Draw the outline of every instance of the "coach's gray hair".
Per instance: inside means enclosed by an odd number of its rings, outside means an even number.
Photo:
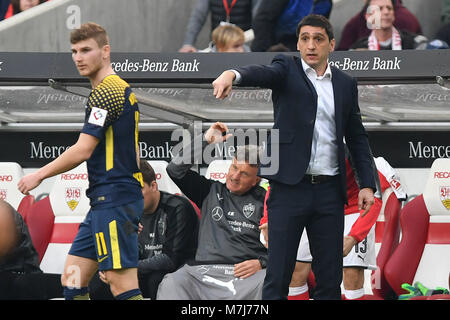
[[[240,161],[244,161],[251,165],[253,167],[258,167],[260,164],[260,160],[261,156],[262,148],[256,145],[245,145],[243,146],[238,146],[236,149],[235,156],[236,160]]]

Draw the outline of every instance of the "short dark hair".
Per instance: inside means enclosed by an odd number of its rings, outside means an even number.
[[[87,22],[89,23],[82,24],[79,28],[72,31],[70,35],[70,40],[71,44],[75,44],[81,41],[90,39],[94,39],[100,48],[104,47],[104,46],[109,44],[109,39],[107,35],[106,30],[101,26],[97,24],[92,22]]]
[[[7,217],[9,215],[15,225],[15,235],[16,239],[18,237],[20,233],[19,226],[18,226],[16,221],[21,218],[17,218],[15,217],[20,215],[14,208],[10,203],[4,200],[0,199],[0,219],[2,219],[2,215],[3,216]]]
[[[372,0],[366,0],[365,3],[366,6],[368,6]],[[396,3],[396,0],[391,0],[392,5],[395,7]]]
[[[370,4],[372,0],[365,0],[364,6],[363,7],[360,13],[362,17],[364,17]],[[391,0],[391,2],[395,13],[396,1],[397,0]]]
[[[142,173],[144,182],[150,185],[151,183],[152,182],[156,180],[156,175],[154,170],[147,160],[140,159],[140,169]]]
[[[0,210],[7,212],[8,212],[12,215],[14,215],[14,213],[15,209],[13,208],[11,204],[6,201],[2,199],[0,199]]]
[[[304,26],[308,26],[319,27],[323,28],[326,32],[330,41],[334,39],[333,27],[332,26],[329,20],[325,17],[321,15],[311,14],[312,15],[305,16],[299,23],[297,27],[296,32],[297,37],[299,37],[300,29]]]

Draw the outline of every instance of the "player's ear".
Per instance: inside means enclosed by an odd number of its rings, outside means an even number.
[[[255,182],[257,182],[253,185],[256,186],[254,185],[259,185],[261,181],[261,177],[257,176]]]
[[[335,49],[335,43],[336,43],[335,39],[332,39],[330,42],[330,49],[329,51],[330,53],[334,51]]]
[[[111,50],[110,45],[106,44],[108,45],[104,45],[102,49],[103,55],[103,59],[107,59],[110,58],[110,54]]]

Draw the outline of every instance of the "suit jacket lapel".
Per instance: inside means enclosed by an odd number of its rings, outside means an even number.
[[[295,56],[294,55],[294,59],[297,67],[302,78],[304,79],[308,86],[315,99],[316,103],[317,101],[317,93],[313,85],[305,73],[305,72],[303,69],[302,63],[300,58]]]

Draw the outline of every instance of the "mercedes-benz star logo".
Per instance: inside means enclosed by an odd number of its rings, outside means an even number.
[[[223,211],[221,207],[217,206],[212,209],[212,216],[213,220],[218,221],[222,218],[223,214]]]

